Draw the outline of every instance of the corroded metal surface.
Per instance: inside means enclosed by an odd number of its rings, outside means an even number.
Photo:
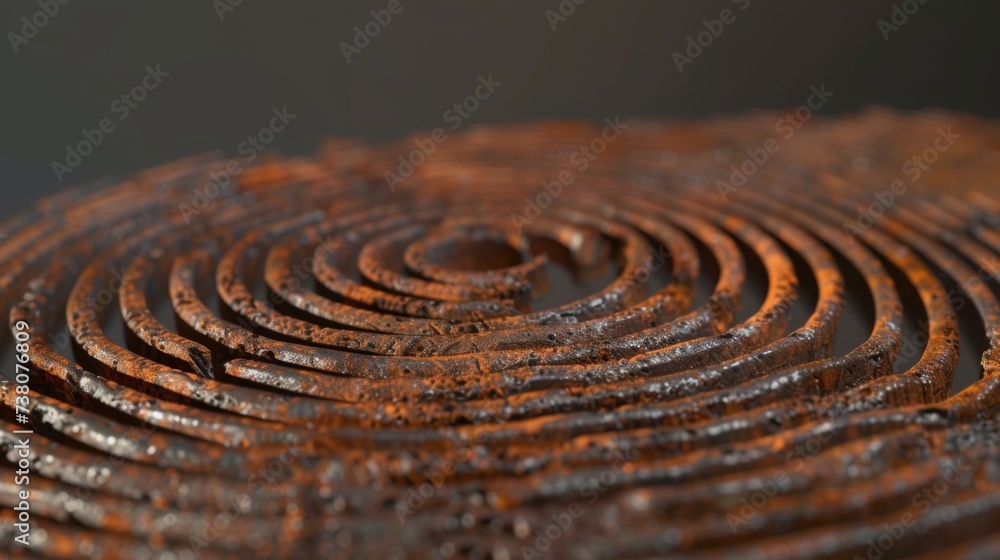
[[[631,122],[611,134],[601,125],[561,122],[484,127],[451,136],[391,189],[385,179],[413,149],[412,141],[374,147],[333,140],[310,158],[272,158],[248,167],[223,189],[209,179],[227,163],[209,155],[146,171],[119,183],[71,190],[2,225],[0,284],[11,328],[0,343],[12,347],[15,324],[30,325],[32,553],[45,557],[130,558],[705,558],[994,557],[1000,545],[1000,448],[997,443],[1000,244],[1000,125],[960,114],[869,112],[833,119],[813,118],[788,138],[772,137],[780,115],[767,113],[694,122]],[[16,464],[15,392],[5,385],[0,402],[0,444],[7,466]],[[7,476],[0,481],[0,542],[20,554],[12,543],[18,486]],[[978,366],[959,359],[981,354]]]

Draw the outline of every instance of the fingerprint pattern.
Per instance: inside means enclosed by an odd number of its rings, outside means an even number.
[[[29,333],[32,547],[15,546],[18,490],[11,475],[0,478],[0,542],[13,553],[55,558],[623,559],[628,558],[995,558],[1000,556],[1000,448],[997,437],[1000,324],[1000,125],[966,114],[873,110],[808,121],[786,138],[775,125],[784,116],[768,112],[691,121],[626,120],[613,132],[609,124],[559,121],[473,127],[420,154],[421,135],[382,145],[331,138],[311,156],[266,158],[230,177],[222,155],[210,154],[67,191],[0,225],[0,302],[9,322],[0,345],[13,350],[18,332]],[[9,382],[0,391],[0,448],[6,467],[18,465],[17,394]]]

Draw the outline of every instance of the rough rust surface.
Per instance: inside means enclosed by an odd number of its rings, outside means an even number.
[[[633,122],[582,170],[571,154],[601,137],[602,124],[550,123],[484,127],[453,135],[392,190],[384,180],[413,142],[376,146],[333,140],[311,157],[269,159],[248,168],[225,190],[205,190],[211,173],[226,161],[199,157],[140,173],[116,185],[75,189],[0,225],[0,301],[12,327],[0,343],[12,347],[15,323],[30,324],[33,549],[41,557],[128,558],[581,558],[867,558],[876,542],[886,557],[994,558],[1000,547],[1000,449],[997,442],[1000,245],[1000,125],[960,114],[870,112],[830,119],[815,117],[736,186],[732,172],[769,136],[779,115],[766,113],[682,123]],[[17,463],[13,390],[0,390],[0,447],[6,467]],[[914,181],[903,167],[949,126],[961,135]],[[0,479],[0,545],[11,547],[17,486]],[[960,355],[981,355],[980,371],[960,364]],[[904,187],[888,202],[883,194],[898,179]],[[908,520],[899,537],[885,529]]]

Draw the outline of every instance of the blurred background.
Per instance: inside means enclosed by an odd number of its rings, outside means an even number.
[[[235,154],[247,137],[268,126],[277,108],[295,116],[267,147],[286,153],[311,152],[318,140],[332,133],[382,142],[416,130],[554,117],[602,120],[614,116],[697,116],[762,108],[792,108],[806,103],[812,85],[834,93],[818,112],[832,115],[876,103],[907,109],[934,107],[996,116],[1000,110],[1000,36],[993,28],[1000,19],[1000,3],[897,0],[802,1],[798,0],[686,0],[682,1],[532,0],[477,1],[409,0],[338,1],[184,0],[152,3],[123,0],[3,0],[0,19],[7,40],[0,50],[5,133],[0,138],[0,175],[4,182],[0,218],[26,208],[36,198],[76,185],[209,150]],[[52,163],[67,161],[67,146],[76,146],[106,118],[113,126],[70,171],[57,176]],[[463,115],[452,107],[476,92],[482,77],[494,90]],[[159,66],[159,78],[145,78]]]

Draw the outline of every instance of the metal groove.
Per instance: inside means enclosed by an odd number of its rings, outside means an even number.
[[[413,144],[328,143],[314,157],[271,157],[250,167],[192,214],[182,210],[226,161],[207,155],[148,170],[116,184],[73,190],[0,225],[0,301],[12,327],[0,343],[11,347],[17,322],[30,325],[32,555],[56,558],[690,558],[865,558],[877,547],[888,558],[989,558],[1000,548],[1000,448],[996,437],[1000,402],[1000,279],[999,125],[963,115],[870,110],[856,115],[812,119],[760,163],[753,159],[779,115],[766,113],[688,122],[632,122],[611,142],[598,126],[572,122],[481,127],[453,135],[391,191],[384,179]],[[0,390],[0,449],[8,466],[16,465],[15,394],[10,383]],[[12,551],[18,486],[0,479],[0,541]],[[912,181],[905,165],[931,146],[936,158]],[[944,150],[933,140],[949,126],[962,133]],[[744,160],[755,163],[743,184],[732,181]],[[606,145],[579,167],[580,148]],[[980,353],[978,369],[961,358]],[[914,496],[935,496],[925,510]]]

